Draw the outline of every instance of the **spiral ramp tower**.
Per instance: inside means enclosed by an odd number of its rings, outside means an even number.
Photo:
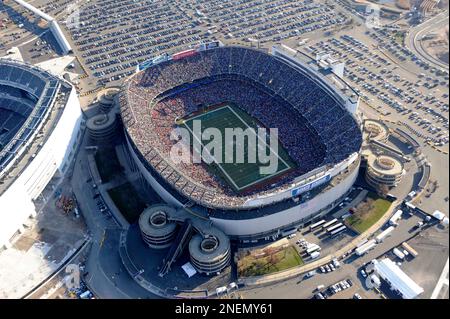
[[[198,272],[208,275],[219,273],[230,264],[231,255],[229,238],[221,231],[215,227],[211,227],[204,232],[194,235],[189,244],[190,259],[192,264]]]
[[[230,240],[227,235],[217,228],[213,226],[209,220],[205,220],[191,216],[183,209],[176,209],[164,204],[152,206],[144,210],[139,219],[139,226],[143,240],[151,249],[164,249],[169,248],[158,273],[160,277],[165,276],[170,270],[173,263],[180,257],[187,246],[191,263],[198,272],[207,275],[213,275],[222,271],[230,264],[231,256]]]
[[[400,182],[404,173],[404,166],[402,162],[398,159],[392,156],[384,154],[376,155],[378,154],[369,153],[367,161],[367,168],[365,178],[368,184],[377,189],[379,189],[382,187],[386,187],[391,188],[397,186]]]
[[[90,139],[96,143],[106,143],[110,142],[115,138],[117,133],[118,125],[117,115],[115,111],[111,111],[107,113],[102,113],[95,115],[87,120],[86,125]]]
[[[97,100],[100,105],[100,109],[102,113],[107,113],[114,107],[115,103],[115,98],[118,93],[119,93],[120,89],[116,88],[108,88],[99,92],[97,96]]]
[[[151,248],[156,249],[163,249],[171,246],[176,234],[177,225],[178,224],[168,219],[170,218],[170,213],[174,211],[174,209],[165,205],[160,205],[147,208],[140,216],[139,221],[139,225],[143,241]]]
[[[387,142],[388,139],[390,134],[389,128],[383,122],[376,120],[370,119],[366,119],[364,122],[364,135],[365,139],[374,140],[374,141],[383,142],[381,143]]]

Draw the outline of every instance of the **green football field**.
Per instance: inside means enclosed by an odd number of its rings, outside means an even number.
[[[240,128],[244,130],[248,128],[258,128],[257,121],[236,106],[229,104],[224,104],[217,108],[207,110],[200,114],[182,120],[182,124],[191,132],[191,138],[193,135],[193,126],[194,120],[200,120],[202,133],[207,128],[216,128],[222,133],[222,154],[211,154],[221,162],[219,163],[214,162],[208,166],[213,173],[218,175],[228,183],[236,192],[240,192],[248,188],[280,175],[295,167],[296,165],[289,156],[278,141],[278,152],[272,149],[269,144],[264,143],[266,150],[266,154],[274,153],[276,157],[278,166],[275,172],[271,174],[261,174],[260,167],[269,165],[261,163],[256,154],[256,162],[248,162],[248,154],[249,144],[246,138],[243,145],[244,153],[244,161],[239,164],[235,153],[231,163],[225,163],[225,157],[226,153],[225,146],[225,128]],[[254,132],[251,138],[256,138],[255,141],[261,140]],[[199,142],[203,145],[207,145],[210,141]],[[235,150],[236,140],[233,140],[233,150]]]

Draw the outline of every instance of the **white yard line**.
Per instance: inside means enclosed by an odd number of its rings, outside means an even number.
[[[220,169],[227,177],[235,187],[239,191],[243,189],[253,185],[261,182],[267,179],[280,174],[290,169],[292,167],[283,159],[268,145],[271,152],[276,155],[279,160],[280,160],[285,164],[286,168],[282,170],[278,171],[273,174],[269,175],[264,178],[260,179],[245,185],[241,187],[238,187],[235,182],[223,168],[220,164],[216,162]],[[186,123],[187,121],[191,121],[197,118],[202,117],[208,114],[210,114],[223,109],[227,108],[248,128],[252,128],[228,105],[215,109],[209,112],[200,114],[188,119],[183,122],[184,125],[191,133],[194,137],[194,133]],[[195,136],[196,140],[204,147],[203,143]],[[257,133],[253,132],[258,139],[262,140]],[[267,144],[264,140],[263,143]],[[212,156],[208,151],[209,155]]]
[[[447,259],[447,261],[442,272],[440,277],[436,285],[430,298],[431,299],[437,299],[437,297],[442,289],[442,288],[445,283],[448,287],[449,283],[449,281],[446,277],[448,276],[449,270],[449,259]]]
[[[235,188],[239,190],[240,188],[236,185],[234,181],[222,167],[222,166],[217,163],[216,163],[220,169],[227,177],[230,181],[235,187]],[[203,146],[203,149],[205,149],[203,144],[194,133],[190,128],[189,126],[184,123],[183,123],[186,128],[190,131],[192,136]],[[210,154],[209,150],[206,149],[208,153],[211,158],[215,158]]]

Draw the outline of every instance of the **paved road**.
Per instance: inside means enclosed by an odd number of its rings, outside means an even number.
[[[437,30],[446,26],[449,22],[449,13],[450,12],[446,11],[411,29],[405,41],[410,50],[414,52],[416,55],[421,57],[437,68],[442,68],[448,70],[448,64],[438,59],[431,55],[427,51],[423,46],[422,41],[423,36],[428,34],[434,30]]]
[[[90,175],[88,170],[87,157],[84,142],[76,159],[72,183],[74,192],[76,196],[80,209],[91,233],[92,243],[92,247],[86,265],[86,271],[85,282],[97,298],[116,299],[141,298],[158,298],[142,288],[131,278],[122,265],[118,251],[118,244],[120,228],[113,219],[101,214],[96,206],[96,202],[93,200],[94,190],[92,187],[92,182],[86,183]]]
[[[413,236],[418,233],[419,230],[411,231],[413,226],[415,226],[420,217],[415,216],[401,220],[398,227],[396,228],[391,237],[386,238],[383,243],[379,244],[371,251],[360,258],[350,257],[345,261],[341,262],[342,266],[334,272],[323,274],[318,274],[309,279],[303,279],[303,275],[289,280],[268,286],[241,290],[242,296],[247,299],[260,298],[264,299],[273,298],[296,298],[300,299],[311,298],[314,289],[319,285],[329,286],[341,280],[349,278],[357,284],[353,291],[360,293],[363,298],[377,298],[378,296],[373,292],[366,289],[363,279],[358,272],[360,267],[374,259],[379,257]],[[344,294],[336,298],[348,298]]]

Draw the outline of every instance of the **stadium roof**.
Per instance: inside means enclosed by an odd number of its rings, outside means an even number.
[[[26,166],[31,162],[35,155],[40,149],[40,144],[45,142],[49,137],[54,128],[56,121],[58,121],[63,112],[62,108],[54,107],[54,105],[64,105],[68,96],[67,91],[70,86],[62,80],[38,67],[25,63],[14,61],[7,59],[0,59],[0,83],[4,89],[9,87],[19,89],[27,92],[36,99],[28,101],[32,109],[30,114],[26,115],[26,119],[20,128],[0,151],[0,195],[4,192],[21,173]],[[3,96],[10,96],[11,91],[1,92]],[[36,137],[39,133],[42,134],[38,140]],[[63,91],[67,93],[59,95]]]
[[[414,299],[424,291],[423,288],[418,285],[405,273],[391,260],[387,258],[380,261],[376,260],[375,259],[374,264],[376,272],[384,279],[390,283],[392,287],[400,292],[404,299]]]

